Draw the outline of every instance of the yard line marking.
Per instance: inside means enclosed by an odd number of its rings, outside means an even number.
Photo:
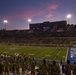
[[[67,59],[69,48],[67,48],[67,50],[65,62],[67,61]]]
[[[59,54],[61,50],[56,54],[56,55],[53,60],[55,60]]]

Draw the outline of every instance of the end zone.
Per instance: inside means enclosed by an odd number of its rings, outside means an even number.
[[[76,47],[69,47],[68,50],[67,58],[66,62],[68,60],[72,63],[76,62]]]

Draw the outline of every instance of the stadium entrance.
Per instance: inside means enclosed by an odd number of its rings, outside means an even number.
[[[68,60],[72,63],[76,62],[76,47],[69,47],[68,50],[67,60]]]

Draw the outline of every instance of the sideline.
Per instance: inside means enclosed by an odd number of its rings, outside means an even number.
[[[67,61],[67,59],[69,48],[67,48],[67,50],[65,62]]]

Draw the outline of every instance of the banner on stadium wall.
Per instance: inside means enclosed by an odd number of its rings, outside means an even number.
[[[76,47],[69,47],[68,49],[67,60],[68,60],[72,63],[76,62]]]

